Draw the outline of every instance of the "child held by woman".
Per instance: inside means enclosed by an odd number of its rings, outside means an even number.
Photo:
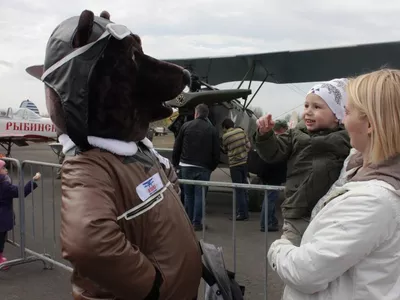
[[[303,120],[295,127],[280,135],[276,135],[272,130],[275,124],[270,114],[264,116],[257,120],[258,129],[255,139],[256,149],[262,159],[269,163],[287,162],[287,177],[285,189],[285,199],[282,205],[282,214],[284,219],[283,230],[283,235],[295,245],[300,245],[301,238],[309,223],[312,210],[318,201],[329,189],[339,176],[343,163],[350,151],[349,137],[342,123],[345,113],[346,94],[345,87],[347,83],[347,79],[336,79],[315,85],[308,93],[304,105]]]

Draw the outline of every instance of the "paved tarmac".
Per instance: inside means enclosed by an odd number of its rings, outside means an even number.
[[[60,181],[52,177],[56,171],[46,167],[41,168],[34,165],[30,171],[30,166],[25,166],[24,173],[26,182],[37,170],[43,173],[43,179],[39,187],[34,193],[25,199],[26,228],[27,248],[39,253],[45,253],[63,264],[70,264],[61,258],[59,241],[60,209]],[[51,270],[44,270],[40,261],[28,264],[16,266],[7,271],[0,271],[0,287],[1,299],[8,300],[30,300],[71,299],[69,278],[71,274],[56,266]],[[249,221],[236,223],[236,230],[237,280],[246,287],[245,299],[264,299],[265,267],[265,234],[259,231],[259,213],[251,213]],[[206,222],[208,229],[206,233],[205,240],[223,248],[225,261],[228,269],[233,270],[232,223],[228,218],[232,213],[232,193],[218,191],[212,191],[208,194]],[[57,157],[46,144],[34,144],[27,147],[13,148],[12,156],[18,159],[57,163]],[[281,298],[283,284],[279,277],[268,267],[268,300],[277,300]],[[230,181],[227,170],[218,170],[212,174],[212,180],[221,181]],[[19,250],[7,243],[5,252],[9,259],[17,257]],[[19,228],[18,203],[16,199],[15,206],[17,225],[15,229],[15,240],[19,242]],[[280,232],[267,233],[268,245],[280,236]],[[281,217],[278,210],[278,217],[281,223]],[[198,233],[199,240],[202,233]]]

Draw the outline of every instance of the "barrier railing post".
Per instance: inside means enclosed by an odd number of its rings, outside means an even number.
[[[42,235],[43,247],[44,253],[46,253],[46,249],[45,234],[45,214],[44,193],[44,189],[42,186],[41,193],[41,200],[42,218]],[[40,166],[40,173],[43,174],[43,166]],[[44,180],[44,179],[45,178],[41,179]]]
[[[10,166],[11,175],[13,176],[15,174],[14,171],[14,164],[11,163]],[[12,231],[12,239],[14,243],[15,241],[15,231],[13,226]],[[19,176],[19,171],[17,166],[17,177],[18,181],[20,179]],[[14,208],[14,202],[13,204],[13,210]],[[12,182],[12,178],[10,178],[11,180]],[[20,218],[20,215],[19,216]]]
[[[18,161],[16,161],[19,174],[19,193],[18,198],[19,202],[19,206],[20,228],[20,255],[21,259],[26,259],[26,254],[25,249],[26,239],[25,232],[26,228],[25,221],[25,208],[24,181],[24,174],[22,168],[22,164]]]
[[[268,220],[269,222],[268,217],[269,216],[268,212],[269,208],[268,197],[268,190],[264,190],[264,216],[265,224],[264,222],[265,234],[265,247],[264,256],[265,271],[264,292],[264,300],[268,300],[268,256],[267,258],[268,250]]]
[[[233,189],[232,206],[232,237],[233,255],[233,271],[236,275],[236,199],[237,197],[236,188]]]
[[[52,177],[52,201],[53,219],[53,254],[55,258],[57,247],[57,243],[56,226],[56,221],[55,214],[56,216],[55,199],[55,191],[54,187],[55,185],[54,178],[54,174]],[[52,175],[53,173],[53,167],[52,169]]]
[[[205,240],[206,222],[206,188],[207,188],[206,186],[202,186],[202,212],[203,218],[202,216],[203,221],[202,222],[203,226],[202,231],[202,236],[203,240]]]
[[[32,212],[32,235],[35,240],[35,232],[36,234],[35,225],[35,202],[34,197],[35,199],[35,193],[32,192],[31,194]],[[34,166],[30,165],[30,178],[34,177],[33,176],[33,167]],[[33,192],[33,182],[31,182],[31,189]]]
[[[206,223],[206,196],[207,188],[206,186],[202,186],[202,216],[203,214],[202,222],[203,226],[202,229],[202,238],[205,242]],[[204,283],[204,290],[203,292],[205,296],[206,294],[206,286]]]

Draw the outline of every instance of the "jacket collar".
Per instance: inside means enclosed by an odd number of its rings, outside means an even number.
[[[306,126],[304,120],[301,120],[295,128],[296,128],[302,131],[307,134],[312,135],[326,135],[335,132],[340,131],[344,131],[345,129],[344,125],[342,124],[340,124],[334,128],[330,129],[326,129],[314,132],[310,132],[308,131]]]
[[[98,148],[100,148],[118,155],[124,156],[128,156],[135,155],[138,150],[137,142],[126,142],[118,140],[113,139],[109,139],[98,137],[92,136],[88,136],[88,141],[91,146]],[[62,152],[65,154],[70,150],[75,147],[74,143],[67,134],[61,134],[59,137],[59,141],[63,147]],[[139,142],[141,142],[149,149],[154,148],[152,143],[149,139],[145,138]]]
[[[393,186],[396,190],[400,192],[400,155],[397,155],[387,160],[377,164],[371,164],[365,167],[362,167],[363,163],[363,158],[361,152],[357,152],[352,155],[347,166],[347,171],[351,168],[358,171],[352,176],[350,176],[349,181],[366,181],[374,179],[384,181],[388,183]]]

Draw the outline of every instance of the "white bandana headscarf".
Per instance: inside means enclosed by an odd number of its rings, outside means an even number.
[[[344,118],[345,112],[345,107],[347,100],[347,95],[345,89],[348,81],[345,77],[340,79],[333,79],[333,80],[317,84],[311,88],[307,95],[313,93],[317,95],[323,99],[329,107],[341,124]]]

